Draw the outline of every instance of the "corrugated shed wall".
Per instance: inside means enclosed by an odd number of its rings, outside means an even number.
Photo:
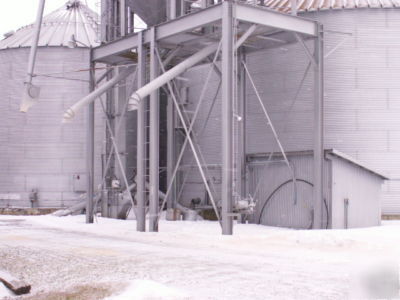
[[[253,222],[271,226],[308,229],[312,227],[313,189],[313,158],[311,154],[289,155],[290,164],[295,173],[296,182],[297,199],[294,198],[294,194],[293,177],[290,170],[281,158],[277,158],[268,163],[266,157],[262,160],[249,163],[249,184],[248,193],[255,199],[257,204],[255,210],[254,218]],[[324,229],[328,227],[328,219],[330,203],[329,180],[329,168],[325,168],[324,184],[325,188],[324,192],[325,200],[323,207],[323,223]]]
[[[381,206],[380,197],[382,180],[375,175],[338,158],[332,158],[332,221],[332,229],[343,228],[352,228],[370,226],[378,226],[381,222]],[[347,210],[348,220],[346,223],[345,200],[348,199],[348,208]]]
[[[29,48],[0,50],[0,110],[2,114],[0,121],[0,195],[0,206],[30,206],[28,195],[33,188],[37,188],[39,192],[39,207],[56,207],[72,205],[77,200],[78,194],[73,192],[73,174],[82,174],[86,173],[85,148],[85,139],[86,135],[85,122],[86,116],[85,112],[79,113],[71,124],[61,124],[63,112],[70,106],[89,92],[88,87],[89,72],[85,71],[81,72],[70,72],[89,68],[89,51],[85,49],[71,49],[60,47],[49,47],[39,48],[37,58],[35,73],[49,75],[45,77],[41,76],[34,78],[34,83],[41,87],[40,101],[26,114],[19,112],[19,105],[22,99],[23,83],[25,77],[29,52]],[[97,108],[96,141],[96,158],[100,157],[104,129],[102,119]],[[100,159],[96,163],[96,182],[99,182],[101,169]],[[70,78],[68,80],[55,77]]]

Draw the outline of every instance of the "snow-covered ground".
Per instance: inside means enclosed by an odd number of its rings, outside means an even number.
[[[384,226],[371,228],[344,230],[295,230],[274,228],[256,225],[234,225],[234,236],[221,236],[218,222],[175,222],[161,221],[159,233],[137,233],[135,220],[126,221],[98,218],[96,224],[85,224],[85,217],[81,215],[61,218],[50,216],[0,216],[0,267],[32,284],[32,292],[28,299],[63,299],[68,296],[72,299],[288,299],[312,299],[383,298],[394,298],[399,295],[400,235],[400,222],[392,221],[384,222]],[[4,288],[0,285],[0,296],[7,297]]]

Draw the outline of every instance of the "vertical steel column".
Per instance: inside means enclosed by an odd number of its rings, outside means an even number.
[[[86,153],[86,160],[87,180],[86,219],[86,223],[93,223],[94,217],[93,218],[94,209],[93,205],[94,191],[94,134],[95,120],[94,116],[95,106],[94,102],[92,102],[88,105],[87,112],[87,118]],[[95,66],[92,60],[92,51],[90,51],[90,91],[93,91],[95,87]]]
[[[175,19],[177,17],[177,13],[176,9],[177,5],[176,0],[169,0],[168,3],[169,3],[169,7],[167,6],[169,10],[167,15],[169,18],[169,20]]]
[[[139,101],[137,113],[137,173],[136,178],[137,190],[136,194],[137,208],[137,231],[144,232],[146,227],[145,211],[146,199],[145,183],[146,169],[146,121],[146,101]],[[146,75],[146,52],[143,43],[143,35],[141,31],[138,34],[139,43],[138,48],[138,56],[137,87],[139,88],[145,85]]]
[[[323,118],[324,110],[323,103],[324,96],[323,75],[323,61],[324,57],[323,50],[323,26],[318,23],[318,32],[314,44],[314,55],[316,63],[314,67],[314,146],[314,185],[313,196],[314,204],[313,229],[321,229],[323,225],[323,212],[322,214],[324,192],[323,194],[323,175],[324,153],[324,148],[323,137],[324,131]]]
[[[222,70],[222,109],[221,113],[222,125],[222,191],[222,234],[227,235],[232,235],[233,231],[232,203],[233,171],[233,165],[232,161],[233,155],[233,141],[232,137],[233,113],[233,33],[233,5],[231,1],[224,1],[222,5],[222,62],[221,66]]]
[[[149,195],[150,199],[149,216],[149,231],[154,232],[158,232],[158,221],[159,199],[159,96],[158,89],[150,94],[150,153],[149,157],[150,161],[150,191]],[[158,74],[158,66],[155,48],[156,46],[156,36],[155,27],[151,27],[150,55],[150,81],[154,80]]]
[[[120,0],[120,24],[121,36],[125,36],[127,31],[127,20],[128,20],[126,12],[126,0]]]
[[[168,134],[167,141],[167,182],[171,182],[171,180],[174,180],[172,187],[171,193],[167,196],[167,208],[175,208],[175,187],[176,185],[175,180],[173,177],[175,163],[175,120],[174,105],[173,100],[169,97],[168,101],[167,110],[167,136]]]
[[[238,65],[238,85],[239,89],[238,93],[239,101],[239,114],[241,118],[238,129],[239,131],[239,147],[240,151],[238,161],[238,169],[237,174],[240,181],[238,184],[240,191],[240,195],[243,199],[247,196],[246,189],[246,73],[244,68],[242,62],[246,62],[246,58],[245,49],[241,47],[239,54]]]

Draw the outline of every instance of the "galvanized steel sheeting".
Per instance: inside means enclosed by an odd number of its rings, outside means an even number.
[[[30,207],[29,194],[32,189],[38,189],[39,207],[60,207],[74,204],[80,194],[73,191],[73,174],[80,174],[85,181],[86,165],[85,153],[86,117],[84,113],[78,115],[74,123],[61,125],[63,111],[89,92],[89,49],[80,47],[75,49],[54,46],[66,46],[73,32],[78,41],[96,45],[96,34],[95,27],[88,18],[95,17],[89,9],[82,5],[69,11],[64,7],[50,14],[45,18],[39,44],[35,71],[34,84],[40,86],[41,92],[38,103],[26,114],[19,112],[19,105],[22,98],[23,84],[27,69],[30,41],[33,30],[32,25],[20,29],[15,35],[0,42],[0,110],[2,114],[0,121],[0,167],[2,171],[0,175],[0,206]],[[97,115],[96,132],[96,165],[101,166],[100,161],[104,130],[101,115]],[[96,181],[100,182],[100,167],[96,169]],[[99,107],[96,113],[101,113]]]
[[[79,1],[75,1],[74,5],[68,2],[60,8],[44,17],[42,23],[41,34],[39,39],[38,46],[68,46],[68,42],[70,42],[73,34],[77,42],[77,47],[94,47],[99,45],[98,33],[99,29],[99,17],[95,12]],[[34,24],[30,24],[19,29],[9,37],[0,41],[0,49],[24,47],[30,47],[34,31]]]
[[[375,175],[353,165],[339,158],[332,157],[332,213],[332,228],[345,228],[347,223],[348,228],[371,226],[379,226],[381,223],[381,200],[380,202],[382,180]],[[348,221],[345,220],[345,199],[348,199]]]

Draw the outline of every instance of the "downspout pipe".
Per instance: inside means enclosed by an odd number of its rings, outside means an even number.
[[[150,95],[150,93],[164,85],[218,50],[219,43],[213,43],[199,51],[185,60],[142,87],[132,94],[129,99],[128,111],[137,109],[137,104],[144,98]],[[94,101],[98,97],[127,76],[135,70],[132,66],[117,75],[97,89],[70,107],[64,114],[63,123],[70,121],[76,114],[76,113],[86,105]],[[235,49],[239,48],[251,34],[255,32],[257,25],[251,25],[248,29],[236,42]]]
[[[66,123],[72,120],[75,116],[77,112],[100,96],[119,82],[124,79],[135,71],[135,67],[129,67],[115,76],[104,84],[99,87],[69,108],[64,114],[63,119],[63,123]]]
[[[150,93],[166,84],[170,81],[178,76],[213,53],[216,52],[219,46],[219,43],[214,43],[199,51],[182,62],[164,73],[158,77],[142,87],[132,94],[129,100],[128,110],[133,110],[137,109],[137,105],[141,100],[150,95]],[[255,25],[250,26],[246,32],[239,38],[235,45],[235,49],[238,49],[247,39],[251,34],[255,32],[257,25],[253,24]]]
[[[198,63],[216,51],[218,47],[219,43],[214,43],[199,51],[185,60],[169,70],[150,82],[139,89],[130,96],[128,110],[133,110],[137,109],[137,106],[140,101],[151,94],[155,90],[156,90]]]
[[[34,35],[32,40],[32,44],[29,57],[27,75],[24,83],[25,87],[25,93],[24,98],[21,104],[20,109],[21,112],[27,112],[30,107],[35,103],[34,98],[31,94],[32,85],[32,81],[34,74],[34,70],[37,52],[38,45],[40,34],[43,15],[45,4],[45,0],[40,0],[35,24]],[[38,90],[35,96],[38,96]]]

